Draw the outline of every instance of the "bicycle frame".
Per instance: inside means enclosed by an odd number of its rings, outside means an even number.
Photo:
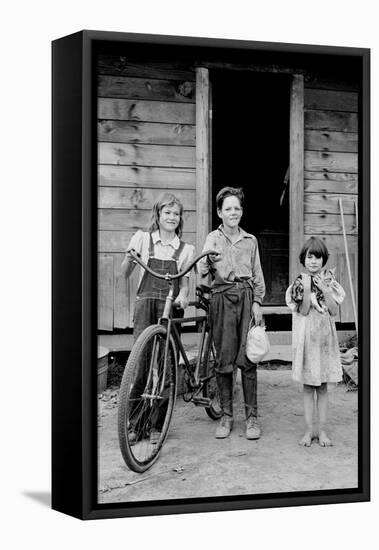
[[[165,343],[164,362],[163,366],[164,370],[158,395],[162,394],[165,382],[167,367],[167,358],[169,349],[170,337],[172,336],[176,345],[180,352],[185,364],[185,368],[192,379],[191,382],[193,389],[201,390],[202,384],[207,378],[201,381],[199,375],[201,363],[201,359],[203,355],[205,338],[206,333],[209,329],[207,323],[208,319],[208,315],[183,318],[172,318],[172,311],[174,299],[174,295],[173,280],[184,276],[200,258],[210,254],[218,255],[219,253],[215,251],[209,250],[194,259],[192,263],[181,273],[174,275],[169,274],[163,275],[157,274],[141,261],[135,251],[130,251],[131,257],[146,270],[154,276],[166,280],[169,286],[169,291],[166,298],[162,316],[157,322],[166,328],[168,336]],[[192,373],[189,361],[180,337],[176,325],[185,323],[188,322],[202,322],[201,344],[197,358],[197,362],[194,373]],[[205,306],[199,302],[192,302],[188,305],[193,305],[198,308],[206,310]],[[146,386],[148,388],[153,374],[153,369],[149,369],[149,374]],[[152,358],[154,361],[156,351],[154,343],[153,348]],[[178,364],[178,357],[176,361]],[[146,393],[143,394],[148,397]]]
[[[165,346],[164,372],[159,393],[163,392],[164,383],[166,374],[168,353],[170,337],[172,337],[183,359],[185,367],[191,378],[191,386],[195,389],[201,389],[200,371],[201,363],[201,359],[203,355],[206,334],[209,330],[208,319],[208,315],[174,318],[171,316],[173,305],[173,288],[172,281],[168,281],[170,287],[169,292],[166,298],[164,309],[162,316],[157,322],[166,328],[167,332],[167,338]],[[202,323],[200,339],[200,347],[198,352],[195,370],[192,370],[178,330],[176,325],[181,325],[190,322]],[[190,302],[189,306],[194,306],[198,308],[204,309],[200,302]],[[153,352],[152,357],[154,358],[155,351],[153,347]],[[150,376],[147,384],[150,382]]]

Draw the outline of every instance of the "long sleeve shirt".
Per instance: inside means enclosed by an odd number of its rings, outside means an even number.
[[[256,237],[239,228],[239,238],[233,243],[224,232],[222,223],[218,229],[208,234],[202,251],[213,250],[221,254],[219,261],[212,262],[206,257],[199,262],[199,270],[202,277],[210,275],[212,279],[212,292],[222,291],[230,285],[239,280],[251,280],[254,291],[254,301],[262,304],[265,293],[265,284],[260,259],[257,240]]]

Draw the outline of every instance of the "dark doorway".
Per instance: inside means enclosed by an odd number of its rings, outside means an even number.
[[[212,107],[213,115],[212,138],[212,229],[216,228],[220,223],[215,206],[215,196],[223,186],[243,187],[245,195],[245,206],[241,226],[248,232],[253,234],[258,238],[262,265],[266,283],[266,294],[264,305],[283,305],[285,289],[288,285],[289,267],[289,214],[288,187],[284,183],[289,164],[289,128],[290,76],[270,73],[249,73],[234,71],[216,71],[211,75],[212,85]]]

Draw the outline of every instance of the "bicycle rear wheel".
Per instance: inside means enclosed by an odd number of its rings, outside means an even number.
[[[204,352],[202,360],[203,396],[211,400],[211,405],[205,408],[207,415],[213,420],[217,420],[221,418],[222,414],[218,389],[216,381],[215,364],[216,366],[216,354],[213,340],[210,332],[208,332],[207,339],[204,348]]]
[[[118,428],[119,442],[122,455],[128,467],[136,472],[143,472],[150,468],[158,458],[162,447],[167,435],[176,398],[177,372],[175,345],[172,337],[168,341],[166,328],[160,325],[152,325],[144,330],[135,342],[127,363],[122,380],[120,389],[118,411]]]

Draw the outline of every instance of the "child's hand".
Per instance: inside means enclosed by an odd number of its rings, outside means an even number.
[[[219,253],[217,254],[209,254],[208,256],[208,260],[210,263],[214,263],[220,261],[221,259],[221,254]]]
[[[187,308],[189,303],[188,297],[189,296],[181,292],[180,291],[177,297],[174,302],[174,306],[182,308],[183,310]]]
[[[301,276],[303,284],[304,290],[310,290],[311,286],[311,276],[305,273],[302,273]]]
[[[330,289],[321,277],[320,274],[317,274],[313,279],[313,280],[315,284],[323,293],[328,291]]]
[[[261,325],[262,321],[262,316],[261,307],[259,303],[255,302],[253,302],[252,309],[252,315],[254,319],[254,323],[256,326]]]

